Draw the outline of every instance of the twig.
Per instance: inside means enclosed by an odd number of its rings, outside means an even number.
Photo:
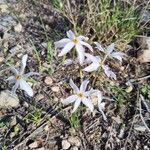
[[[17,149],[22,145],[26,143],[30,138],[34,136],[38,133],[39,133],[39,132],[42,128],[48,124],[49,124],[49,120],[45,120],[41,125],[38,125],[40,126],[36,129],[22,141],[11,150],[16,150]],[[56,119],[54,118],[62,112],[58,112],[55,116],[52,116],[51,120],[54,119]],[[43,119],[42,118],[42,120],[43,120]]]
[[[149,75],[135,79],[130,79],[129,82],[132,82],[144,80],[150,78],[150,75]]]
[[[148,112],[150,113],[150,111],[149,107],[146,102],[143,96],[141,94],[140,97]]]
[[[145,121],[143,116],[142,115],[141,100],[141,98],[139,98],[139,104],[140,116],[143,123],[148,131],[150,132],[150,130]]]
[[[132,130],[133,127],[135,122],[135,118],[138,116],[136,115],[134,115],[132,121],[131,126],[129,130],[128,134],[124,143],[124,147],[126,147],[127,143],[129,140],[128,140],[131,134]],[[137,102],[138,102],[139,96],[139,87],[137,91],[136,101]],[[137,107],[137,103],[136,103],[136,106],[134,107]],[[136,114],[137,110],[136,110],[135,114]]]

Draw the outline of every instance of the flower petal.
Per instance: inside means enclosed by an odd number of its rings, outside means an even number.
[[[86,41],[90,38],[80,35],[82,36],[78,36],[77,39],[80,41]]]
[[[66,59],[63,63],[63,65],[67,66],[72,65],[74,61],[71,59]]]
[[[77,100],[78,97],[75,95],[71,95],[73,96],[70,96],[63,101],[62,103],[66,105],[70,104],[71,103],[72,103]]]
[[[110,55],[110,56],[117,59],[122,62],[123,55],[124,57],[125,55],[125,54],[121,52],[115,52]]]
[[[87,91],[84,93],[86,97],[89,97],[90,96],[98,90],[96,90],[90,89],[92,90]]]
[[[91,51],[93,52],[93,49],[91,45],[83,41],[80,41],[80,44],[86,47]]]
[[[27,94],[32,97],[33,95],[33,91],[30,86],[26,81],[22,80],[19,81],[20,87],[20,89],[24,90],[24,92],[25,90]]]
[[[80,64],[83,64],[85,57],[85,50],[81,44],[76,44],[76,48],[78,55],[78,59]]]
[[[96,91],[97,93],[98,103],[98,107],[99,107],[103,98],[102,93],[101,91]]]
[[[90,60],[95,63],[99,63],[101,60],[99,56],[94,56],[88,53],[85,53],[85,55],[88,59],[89,63],[90,61]]]
[[[74,109],[73,107],[72,113],[74,113],[77,109],[79,106],[81,102],[81,100],[79,99],[77,99],[74,104]]]
[[[75,45],[73,42],[69,42],[69,43],[65,45],[65,46],[59,54],[58,57],[62,56],[69,52]]]
[[[12,92],[15,96],[16,91],[19,86],[19,83],[18,80],[12,88]]]
[[[25,69],[28,56],[27,53],[25,56],[24,54],[22,58],[21,65],[20,74],[23,74],[24,73],[24,69]]]
[[[116,76],[116,75],[112,70],[111,72],[111,79],[112,77],[115,81],[117,79]]]
[[[105,108],[105,102],[102,102],[101,104],[100,102],[98,106],[99,110],[104,110]]]
[[[105,52],[104,48],[102,48],[101,44],[97,43],[99,42],[94,42],[94,44],[95,44],[97,49],[102,52]]]
[[[107,47],[106,51],[109,56],[110,52],[111,54],[114,49],[115,45],[114,43],[113,43],[111,44]]]
[[[89,82],[89,80],[84,80],[81,85],[80,88],[80,92],[85,92],[86,89]]]
[[[16,79],[15,76],[11,76],[5,80],[8,81],[10,83],[15,83]]]
[[[107,119],[106,115],[104,114],[103,110],[98,110],[100,111],[102,115],[104,120],[106,121]]]
[[[69,83],[72,89],[73,89],[75,93],[78,93],[79,92],[79,88],[75,85],[72,79],[70,79],[70,83]]]
[[[18,74],[18,71],[13,67],[10,68],[10,69],[15,75]]]
[[[92,103],[89,99],[84,97],[82,100],[82,103],[89,108],[92,113],[94,109],[94,107]]]
[[[72,41],[68,38],[65,38],[56,42],[54,42],[55,48],[61,48],[63,47],[68,43]]]
[[[92,63],[92,64],[83,69],[83,71],[89,72],[96,71],[98,69],[99,65],[98,63]]]
[[[112,71],[110,69],[106,64],[105,66],[103,66],[104,71],[107,76],[112,78],[116,80],[116,74]]]
[[[72,40],[75,39],[76,35],[75,37],[74,31],[73,33],[70,29],[68,32],[67,30],[67,37]]]

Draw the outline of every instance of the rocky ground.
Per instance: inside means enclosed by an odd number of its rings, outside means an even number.
[[[92,116],[90,113],[83,110],[82,115],[80,113],[79,120],[80,124],[78,128],[72,128],[70,124],[70,113],[71,106],[63,106],[61,102],[64,99],[68,96],[71,90],[68,84],[69,78],[73,78],[76,83],[80,81],[79,76],[79,66],[72,65],[67,68],[61,64],[61,60],[57,56],[52,43],[62,38],[71,27],[68,20],[55,11],[51,3],[47,0],[38,2],[30,0],[27,1],[23,0],[19,1],[13,0],[8,1],[0,0],[0,72],[0,91],[0,149],[5,150],[9,149],[20,150],[32,149],[41,150],[53,150],[57,149],[72,150],[97,150],[101,149],[112,150],[129,150],[133,149],[142,150],[150,150],[150,133],[143,123],[140,111],[147,126],[150,127],[149,112],[144,102],[146,102],[149,108],[149,102],[147,93],[142,92],[144,85],[149,85],[150,65],[149,66],[150,58],[150,38],[141,38],[145,41],[140,42],[137,40],[129,44],[125,52],[128,56],[124,61],[122,66],[116,63],[112,64],[117,72],[118,80],[111,82],[112,87],[108,87],[109,81],[102,78],[100,82],[103,82],[103,86],[101,90],[108,96],[116,97],[124,99],[121,105],[118,105],[114,102],[108,102],[105,112],[108,120],[104,121],[101,114],[97,113]],[[11,74],[9,70],[4,70],[12,66],[19,66],[20,60],[24,54],[28,54],[29,58],[28,58],[26,71],[40,72],[40,76],[36,76],[28,80],[34,91],[34,98],[28,97],[24,92],[17,90],[18,98],[11,97],[6,90],[10,90],[12,86],[7,83],[6,80]],[[52,44],[54,55],[53,59],[49,61],[47,46],[47,37],[49,38]],[[132,84],[132,87],[126,84],[129,80]],[[97,87],[100,83],[96,82],[94,86]],[[150,89],[146,88],[150,92]],[[107,89],[106,91],[102,89]]]

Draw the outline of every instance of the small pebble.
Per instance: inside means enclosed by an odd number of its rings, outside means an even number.
[[[44,82],[48,85],[52,85],[53,81],[51,77],[50,78],[49,76],[45,78]]]
[[[63,140],[62,143],[62,149],[64,150],[68,150],[69,149],[71,145],[67,140]]]
[[[8,6],[5,4],[0,4],[0,11],[1,13],[8,12]]]
[[[15,26],[14,27],[15,32],[19,32],[18,33],[22,31],[22,25],[19,23]]]
[[[78,150],[78,147],[74,146],[69,150]]]
[[[81,143],[79,139],[77,138],[79,137],[70,137],[69,139],[68,137],[68,142],[72,145],[74,145],[78,147],[82,146],[81,145]]]
[[[4,59],[4,57],[0,57],[0,61],[1,63]]]
[[[49,131],[49,126],[47,124],[44,128],[44,129],[46,132]]]
[[[10,91],[6,90],[5,91],[1,91],[0,94],[0,108],[16,107],[20,106],[19,105],[19,100],[17,96],[13,95],[12,94]]]
[[[58,102],[60,100],[56,97],[55,96],[53,100],[56,102]]]
[[[39,148],[35,150],[45,150],[45,148],[43,147]]]
[[[57,86],[55,86],[51,88],[53,92],[59,92],[59,87]]]
[[[150,62],[150,49],[146,49],[148,50],[143,50],[138,52],[138,56],[137,60],[141,63],[143,63]]]
[[[16,116],[15,116],[11,117],[10,127],[11,126],[13,126],[17,124],[17,121]]]
[[[37,100],[35,101],[38,101],[42,99],[44,99],[44,95],[40,94],[38,94],[35,99]]]
[[[36,141],[32,143],[28,146],[31,148],[37,148],[38,146],[38,142]]]

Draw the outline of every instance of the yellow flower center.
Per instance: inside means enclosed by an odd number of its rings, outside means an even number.
[[[77,38],[75,38],[71,41],[75,44],[79,43],[78,42]]]
[[[76,95],[80,98],[83,98],[84,96],[84,94],[83,93],[79,93]]]
[[[20,80],[21,79],[21,75],[17,74],[19,75],[16,75],[16,80]]]

